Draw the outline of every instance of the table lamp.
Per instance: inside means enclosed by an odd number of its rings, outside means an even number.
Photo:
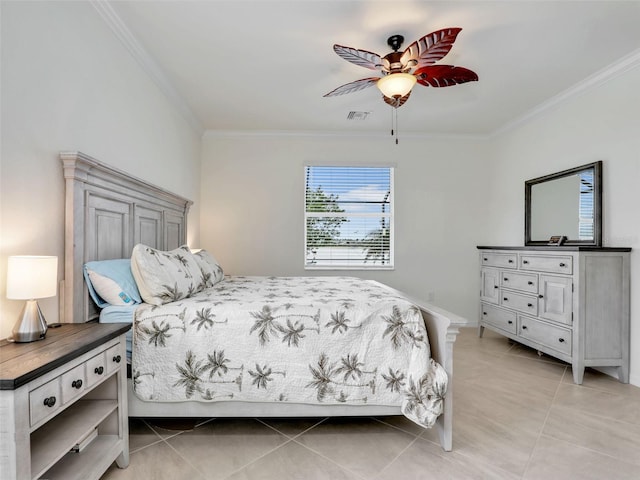
[[[57,292],[57,270],[58,258],[54,256],[10,256],[8,260],[6,296],[9,299],[27,300],[25,305],[12,331],[12,340],[16,342],[29,342],[44,339],[48,327],[36,299],[55,296]]]

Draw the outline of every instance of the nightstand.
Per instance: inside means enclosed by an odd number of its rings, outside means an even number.
[[[83,480],[99,479],[115,460],[120,468],[125,468],[129,463],[125,335],[131,324],[101,324],[91,323],[65,324],[58,328],[50,328],[44,340],[31,343],[11,343],[4,340],[0,342],[0,468],[3,478],[20,480],[45,479]]]

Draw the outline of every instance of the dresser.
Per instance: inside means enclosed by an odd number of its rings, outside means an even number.
[[[3,340],[0,344],[0,470],[2,478],[21,480],[44,479],[84,480],[99,479],[114,461],[123,469],[129,462],[126,374],[125,332],[130,329],[130,324],[112,324],[82,323],[78,324],[64,324],[57,328],[49,328],[45,340],[29,343],[11,343]]]
[[[478,334],[481,338],[485,327],[518,342],[571,364],[574,383],[582,384],[585,367],[617,367],[619,381],[625,383],[629,382],[630,280],[629,248],[572,247],[499,247],[479,246],[480,282],[480,309]]]

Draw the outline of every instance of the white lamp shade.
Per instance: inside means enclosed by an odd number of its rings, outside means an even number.
[[[385,76],[379,79],[376,84],[380,91],[387,97],[391,98],[398,97],[402,97],[409,93],[418,79],[413,75],[405,73],[394,73]]]
[[[58,258],[55,256],[12,256],[8,258],[7,281],[7,288],[6,297],[9,299],[21,299],[25,300],[52,297],[56,295],[57,289]]]

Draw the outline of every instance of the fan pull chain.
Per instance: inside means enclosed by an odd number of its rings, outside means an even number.
[[[397,108],[393,107],[392,108],[392,116],[391,120],[392,120],[391,132],[391,136],[395,136],[395,143],[397,146],[398,142],[398,135],[397,137],[398,130],[397,123],[398,125],[397,114]]]

